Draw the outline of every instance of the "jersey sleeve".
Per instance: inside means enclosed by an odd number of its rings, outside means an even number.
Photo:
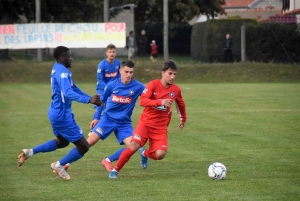
[[[185,103],[182,96],[181,90],[180,89],[179,94],[177,99],[175,99],[177,112],[179,116],[181,121],[184,122],[186,122],[187,118],[186,114],[186,110]]]
[[[88,104],[91,97],[87,95],[80,94],[75,92],[71,86],[70,80],[69,80],[68,76],[68,72],[65,72],[61,71],[61,72],[56,74],[56,79],[59,85],[61,90],[62,90],[63,95],[69,99],[82,103],[84,103]]]
[[[104,81],[105,66],[105,62],[103,61],[98,64],[97,73],[97,83],[96,90],[99,95],[100,93],[101,86],[105,86],[107,84]]]
[[[121,67],[121,62],[122,61],[118,60],[118,66],[120,70]],[[120,73],[118,69],[118,73],[117,74],[116,79],[120,78]]]
[[[76,86],[74,82],[73,84],[73,88],[74,92],[75,92],[82,95],[89,96],[89,95],[84,92],[79,88],[78,89],[77,84]]]
[[[151,107],[155,106],[153,107],[161,106],[162,104],[162,100],[154,100],[149,98],[152,96],[155,86],[153,82],[149,82],[151,83],[148,83],[141,96],[140,101],[140,106],[147,107]]]
[[[106,104],[107,98],[110,96],[111,92],[111,88],[112,84],[110,83],[105,87],[104,92],[100,98],[103,103]],[[102,106],[98,106],[96,109],[96,111],[94,115],[93,119],[97,119],[99,120],[101,116],[102,110],[103,112],[103,108]]]

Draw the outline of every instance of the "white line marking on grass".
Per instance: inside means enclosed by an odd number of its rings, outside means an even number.
[[[208,111],[198,111],[192,110],[194,111],[189,111],[189,113],[221,113],[226,112],[235,113],[233,112],[242,113],[252,113],[269,112],[300,112],[300,110],[287,110],[273,109],[275,110],[269,109],[271,110],[224,110]]]

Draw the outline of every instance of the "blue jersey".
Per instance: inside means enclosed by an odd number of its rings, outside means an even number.
[[[71,108],[73,100],[79,102],[88,104],[91,97],[85,93],[80,90],[75,84],[72,79],[72,74],[65,66],[61,64],[56,62],[52,69],[51,77],[52,99],[48,112],[48,116],[52,124],[57,123],[63,125],[63,122],[70,121],[73,119],[72,109]]]
[[[113,81],[108,84],[105,89],[103,94],[100,98],[105,104],[104,115],[113,121],[126,123],[131,122],[131,116],[137,100],[142,93],[145,88],[143,84],[139,82],[134,79],[132,79],[130,83],[126,84],[122,83],[120,78]],[[98,106],[95,117],[95,118],[100,119],[101,113]]]
[[[121,63],[121,61],[117,59],[114,59],[114,61],[112,64],[107,61],[107,59],[104,59],[106,60],[102,60],[98,65],[97,74],[97,78],[96,93],[102,95],[104,90],[104,89],[108,83],[118,78],[119,78],[119,70]]]

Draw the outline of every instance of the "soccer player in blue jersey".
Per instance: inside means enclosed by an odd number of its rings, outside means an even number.
[[[115,135],[119,144],[122,145],[122,144],[129,145],[133,129],[132,124],[131,116],[137,100],[142,93],[144,89],[144,85],[132,78],[133,74],[134,67],[134,63],[131,61],[124,61],[121,63],[120,74],[120,78],[117,79],[109,83],[106,87],[104,91],[103,96],[100,97],[102,102],[106,104],[101,119],[101,108],[97,107],[95,118],[91,123],[90,127],[92,130],[87,140],[90,146],[92,146],[97,143],[100,139],[105,140],[113,131]],[[112,156],[102,160],[102,164],[108,171],[112,171],[112,161],[117,160],[125,148],[122,148],[114,153]]]
[[[121,60],[116,59],[116,46],[112,44],[109,44],[106,48],[106,54],[107,58],[101,61],[98,65],[97,72],[97,76],[96,93],[101,95],[102,96],[104,89],[108,83],[114,80],[119,78],[119,69],[121,64]],[[103,108],[101,105],[98,109],[102,112]]]
[[[73,59],[70,51],[67,47],[59,46],[55,48],[53,55],[56,61],[52,69],[51,77],[52,99],[48,112],[48,117],[52,126],[53,132],[56,137],[56,139],[41,144],[31,149],[22,149],[17,158],[17,163],[19,167],[30,157],[37,153],[54,151],[57,149],[67,147],[71,141],[76,146],[65,156],[58,161],[51,164],[51,168],[64,180],[69,180],[70,176],[65,170],[63,166],[68,163],[74,162],[82,157],[89,149],[89,145],[87,141],[84,137],[83,132],[74,119],[74,115],[72,112],[72,101],[75,101],[86,104],[90,103],[97,105],[103,105],[100,99],[99,95],[89,96],[77,87],[72,79],[72,73],[67,69],[72,67],[71,66]]]

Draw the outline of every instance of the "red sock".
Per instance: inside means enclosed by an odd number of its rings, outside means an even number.
[[[148,149],[145,149],[144,153],[144,157],[145,156],[154,160],[158,160],[158,159],[155,152],[151,152],[151,154]]]
[[[135,152],[133,152],[130,148],[126,148],[122,153],[120,156],[120,157],[117,162],[114,168],[118,173],[128,161]]]

